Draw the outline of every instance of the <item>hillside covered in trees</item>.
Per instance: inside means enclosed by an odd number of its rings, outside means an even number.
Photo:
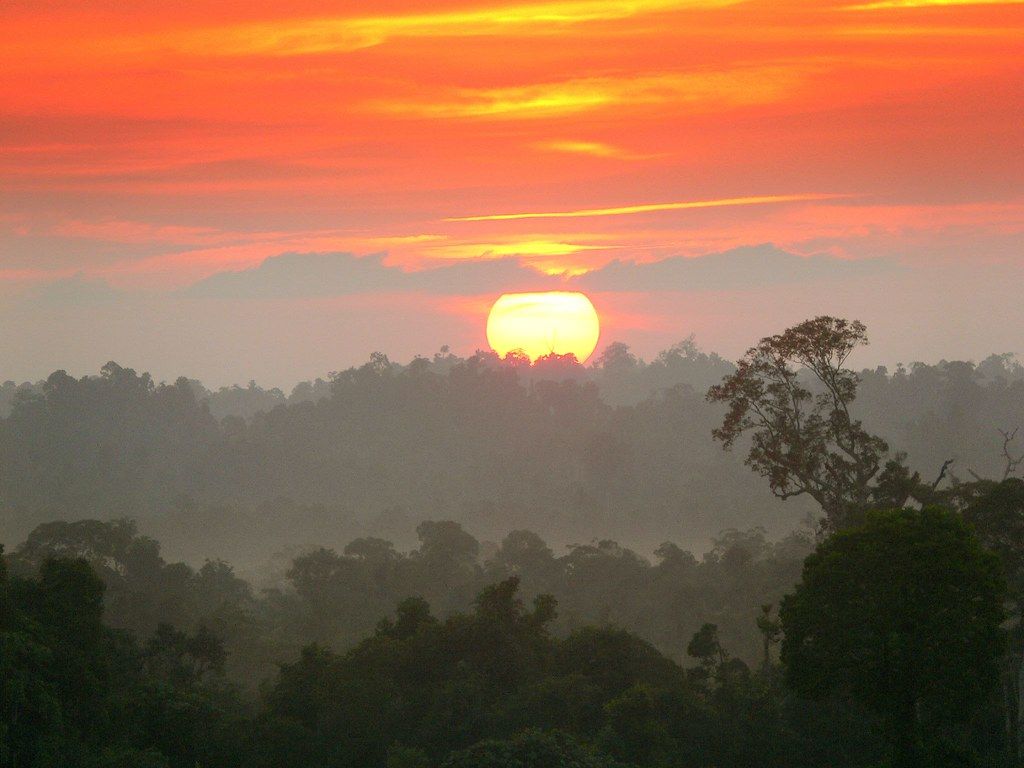
[[[171,768],[302,765],[344,768],[632,768],[781,766],[921,766],[1002,765],[1014,746],[1012,701],[1000,697],[1004,567],[954,514],[935,508],[869,514],[865,524],[825,541],[794,575],[795,551],[777,547],[751,552],[751,537],[735,537],[700,562],[670,549],[654,570],[608,545],[558,561],[529,533],[512,534],[485,567],[473,562],[473,540],[450,522],[420,526],[421,549],[402,557],[378,540],[354,541],[344,555],[319,550],[295,561],[289,575],[293,590],[268,592],[260,599],[222,563],[209,562],[198,571],[161,560],[156,542],[135,536],[129,525],[90,523],[44,525],[0,564],[0,757],[5,765]],[[763,651],[747,661],[735,654],[716,624],[706,621],[690,633],[689,620],[703,615],[735,620],[754,601],[797,579],[802,581],[777,610],[769,603],[747,613]],[[675,660],[644,639],[644,608],[668,618],[661,640],[676,649]],[[641,603],[617,619],[635,622],[635,630],[610,623],[612,607],[626,599]],[[877,632],[904,649],[878,667]],[[986,505],[1013,493],[1017,511],[1024,507],[1019,481],[1010,481]],[[526,582],[559,590],[565,602],[544,591],[527,598]],[[384,612],[379,602],[403,590],[415,592]],[[588,606],[603,605],[604,617],[578,622]],[[843,597],[847,585],[864,580],[869,592]],[[908,695],[918,704],[909,721],[899,705]]]
[[[324,768],[633,768],[777,766],[930,767],[1017,765],[1023,750],[1024,484],[1014,422],[1024,400],[1024,375],[1012,358],[857,372],[847,362],[868,341],[863,324],[822,316],[762,340],[734,365],[685,343],[645,364],[615,344],[589,369],[571,360],[439,356],[400,366],[377,354],[366,364],[282,395],[253,386],[211,393],[184,377],[169,386],[109,362],[95,378],[55,373],[42,385],[19,386],[0,426],[0,485],[8,550],[0,558],[0,764],[78,768],[309,765]]]
[[[815,507],[798,498],[781,504],[742,464],[742,452],[724,453],[710,435],[724,412],[703,395],[734,367],[718,356],[701,352],[690,340],[645,363],[614,343],[588,367],[566,358],[543,359],[534,365],[481,353],[465,360],[445,352],[400,366],[377,354],[367,364],[296,386],[290,396],[253,385],[210,391],[185,378],[167,384],[110,362],[96,375],[77,379],[58,371],[39,384],[4,385],[0,405],[8,413],[0,422],[0,537],[17,542],[42,521],[130,517],[174,555],[193,561],[224,557],[249,572],[315,544],[341,548],[353,538],[380,535],[403,547],[415,546],[414,529],[423,520],[455,520],[484,542],[497,542],[511,529],[533,529],[556,547],[608,538],[650,554],[666,539],[700,552],[723,530],[762,527],[778,539],[802,523]],[[867,428],[886,438],[922,476],[933,477],[948,458],[955,478],[1001,476],[1005,462],[1002,431],[1010,435],[1024,414],[1024,367],[1005,354],[981,361],[863,370],[855,410]],[[1013,456],[1020,449],[1010,440],[1005,447]]]

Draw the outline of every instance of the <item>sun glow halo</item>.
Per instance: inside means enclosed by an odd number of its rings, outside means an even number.
[[[494,351],[503,356],[513,351],[521,351],[533,361],[546,354],[574,354],[579,362],[584,362],[593,352],[597,345],[600,332],[600,325],[598,315],[592,303],[584,294],[576,292],[542,292],[532,293],[502,294],[494,304],[489,313],[486,330],[488,342]]]

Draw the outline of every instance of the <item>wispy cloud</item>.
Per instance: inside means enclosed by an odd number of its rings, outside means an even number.
[[[1024,5],[1024,0],[881,0],[876,2],[846,6],[846,10],[867,10],[913,8],[956,6],[985,6],[1008,5]]]
[[[579,218],[626,215],[654,212],[734,206],[742,206],[794,202],[820,201],[847,198],[852,196],[847,194],[808,193],[798,194],[751,196],[710,200],[655,203],[603,208],[580,209],[567,211],[490,214],[460,217],[450,217],[443,220],[452,222],[495,221],[529,219],[546,219]]]
[[[514,257],[525,258],[540,256],[546,257],[571,255],[585,251],[616,248],[616,245],[590,244],[571,242],[566,239],[559,240],[528,237],[501,242],[467,242],[438,246],[430,249],[430,256],[446,259],[469,259]]]
[[[766,243],[692,258],[673,256],[654,262],[614,261],[584,274],[566,270],[551,270],[540,274],[531,267],[509,260],[478,260],[448,262],[426,269],[411,271],[387,264],[380,254],[360,257],[347,253],[290,253],[269,258],[245,270],[218,273],[182,290],[183,295],[228,298],[264,298],[323,295],[349,295],[370,292],[415,292],[468,296],[480,293],[504,292],[531,286],[535,289],[554,289],[568,285],[576,289],[603,291],[689,291],[749,288],[772,284],[836,280],[849,276],[878,274],[898,269],[893,262],[879,259],[847,260],[824,254],[800,256]]]
[[[634,160],[649,159],[659,155],[637,153],[608,143],[593,141],[567,140],[550,140],[533,143],[534,148],[546,151],[585,155],[602,158],[621,160]]]
[[[556,117],[610,107],[657,105],[671,105],[695,111],[772,103],[791,93],[810,71],[807,64],[773,64],[762,66],[737,68],[732,70],[651,73],[632,76],[575,78],[563,81],[494,88],[461,88],[444,90],[433,96],[380,99],[367,102],[365,108],[371,112],[430,119],[465,118],[516,119]]]
[[[688,9],[713,9],[740,4],[746,0],[565,0],[558,2],[524,3],[482,8],[419,14],[288,20],[271,23],[255,23],[187,32],[168,42],[172,47],[182,52],[222,56],[255,55],[288,56],[347,52],[380,45],[394,38],[464,37],[521,34],[549,34],[562,27],[592,22],[614,21],[647,14]],[[159,41],[144,38],[133,42],[136,47],[159,46]]]
[[[589,257],[601,253],[605,258],[598,258],[599,263],[603,261],[612,253],[626,246],[609,241],[607,237],[586,233],[549,235],[542,234],[511,236],[484,241],[456,240],[443,244],[435,245],[421,251],[419,255],[433,262],[500,260],[514,260],[535,272],[550,276],[574,276],[583,274],[594,268]]]

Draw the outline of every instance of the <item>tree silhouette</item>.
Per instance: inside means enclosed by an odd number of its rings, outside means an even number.
[[[749,433],[751,444],[745,462],[768,480],[773,494],[783,499],[808,494],[823,509],[826,526],[834,530],[854,521],[871,504],[872,482],[881,469],[889,447],[883,439],[867,432],[849,410],[856,396],[858,376],[846,364],[854,349],[868,343],[864,324],[823,316],[799,324],[777,335],[764,338],[739,361],[736,371],[708,390],[708,400],[729,406],[723,422],[712,434],[730,449],[742,435]]]
[[[997,557],[985,550],[958,515],[934,507],[921,510],[871,511],[861,526],[838,532],[806,560],[802,580],[794,593],[783,600],[780,611],[785,636],[781,654],[788,682],[798,693],[819,698],[834,694],[851,697],[878,715],[884,724],[896,766],[952,765],[968,758],[969,728],[978,703],[989,698],[997,678],[996,660],[1001,650],[1000,628],[1004,585]]]

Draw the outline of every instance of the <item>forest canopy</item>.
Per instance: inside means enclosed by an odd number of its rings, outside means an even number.
[[[763,340],[734,365],[685,341],[647,363],[614,343],[588,368],[571,359],[438,355],[399,366],[378,353],[362,366],[297,386],[290,396],[252,384],[213,392],[184,377],[169,385],[113,363],[82,379],[58,370],[39,385],[4,386],[8,414],[0,420],[0,499],[8,548],[0,564],[0,764],[94,768],[287,765],[400,768],[667,768],[671,766],[943,766],[1007,764],[1021,753],[1024,484],[1014,421],[1024,403],[1024,370],[1011,358],[857,371],[847,365],[867,334],[861,324],[821,316]]]
[[[246,569],[262,568],[278,552],[293,552],[317,544],[342,547],[353,538],[382,535],[402,546],[414,546],[413,530],[423,520],[452,519],[485,541],[496,541],[514,528],[532,529],[557,546],[607,537],[650,553],[665,539],[701,551],[722,529],[763,526],[772,536],[783,536],[818,509],[804,498],[781,503],[736,457],[721,451],[710,434],[722,422],[723,407],[705,401],[704,392],[736,369],[728,360],[700,350],[691,338],[644,363],[620,343],[611,344],[587,367],[565,358],[502,361],[487,352],[461,359],[447,351],[399,365],[378,354],[364,365],[296,386],[289,396],[251,384],[212,392],[189,379],[159,384],[146,374],[108,362],[97,375],[75,378],[59,370],[39,384],[2,385],[0,406],[9,412],[0,422],[0,538],[17,542],[42,521],[130,517],[174,554],[192,561],[223,557]],[[1024,414],[1024,368],[1008,355],[994,355],[977,364],[957,361],[861,370],[854,412],[865,428],[905,454],[907,465],[929,480],[955,455],[950,472],[962,479],[1003,475],[1005,438]],[[1011,440],[1010,453],[1024,451]]]

